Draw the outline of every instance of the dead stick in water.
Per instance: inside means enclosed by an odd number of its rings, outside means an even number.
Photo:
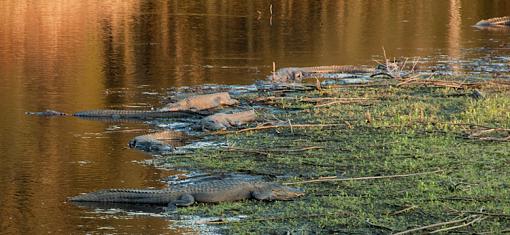
[[[395,178],[399,178],[406,177],[423,175],[432,174],[444,171],[442,170],[437,170],[435,171],[425,172],[406,174],[393,175],[379,176],[359,177],[353,178],[324,178],[309,180],[296,182],[284,183],[282,184],[287,185],[291,185],[309,183],[325,182],[338,181],[352,181],[365,180],[382,179]]]

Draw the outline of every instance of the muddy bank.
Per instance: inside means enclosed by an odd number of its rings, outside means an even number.
[[[448,231],[471,232],[502,232],[509,224],[500,218],[509,209],[505,206],[507,174],[503,166],[510,150],[508,130],[510,126],[510,84],[504,80],[487,81],[480,79],[468,81],[450,77],[438,77],[425,80],[410,78],[396,80],[374,79],[367,83],[350,85],[338,84],[330,85],[298,84],[299,89],[279,89],[243,94],[235,98],[256,108],[259,118],[256,122],[238,129],[209,133],[225,142],[225,147],[204,149],[190,153],[157,157],[152,163],[159,166],[205,172],[240,172],[274,177],[280,182],[304,188],[307,193],[304,198],[290,202],[262,203],[250,201],[186,208],[179,211],[181,215],[203,216],[194,224],[216,226],[235,232],[251,231],[282,233],[286,232],[387,233],[405,232],[414,229],[421,232]],[[419,228],[445,222],[453,224],[423,229]],[[471,222],[470,226],[459,226],[458,218]]]

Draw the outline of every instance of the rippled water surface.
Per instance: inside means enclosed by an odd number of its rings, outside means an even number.
[[[140,165],[137,161],[151,157],[127,148],[127,142],[132,137],[146,132],[150,127],[142,123],[101,122],[68,118],[44,118],[25,116],[24,111],[40,111],[48,108],[68,112],[99,108],[146,108],[160,106],[167,89],[171,87],[209,83],[228,84],[249,84],[271,72],[273,60],[278,67],[341,64],[374,64],[376,59],[381,59],[383,46],[389,56],[419,57],[429,60],[464,61],[481,60],[491,64],[492,58],[499,58],[498,63],[508,66],[510,30],[482,30],[470,27],[480,19],[508,14],[510,10],[510,0],[393,0],[297,1],[245,0],[169,1],[3,0],[0,4],[0,233],[55,233],[62,234],[91,232],[102,233],[181,233],[195,230],[176,228],[171,220],[150,216],[133,216],[120,213],[99,213],[67,204],[66,198],[79,193],[114,187],[162,187],[159,179],[174,173]]]

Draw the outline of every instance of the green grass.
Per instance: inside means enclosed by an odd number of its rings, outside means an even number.
[[[200,204],[187,208],[179,208],[178,213],[206,216],[229,216],[244,215],[249,217],[240,221],[217,225],[232,233],[324,233],[328,232],[349,233],[392,233],[422,226],[474,216],[485,216],[476,223],[453,230],[457,232],[481,232],[500,233],[510,228],[510,170],[510,142],[490,142],[465,138],[478,126],[510,128],[510,92],[502,89],[486,89],[486,99],[476,100],[462,94],[470,91],[439,88],[415,87],[402,88],[387,86],[357,88],[347,87],[326,89],[319,91],[287,93],[287,97],[296,97],[296,99],[275,100],[272,105],[290,111],[276,114],[261,113],[262,119],[290,121],[294,124],[341,124],[334,127],[282,128],[230,134],[221,136],[229,145],[242,150],[210,149],[183,156],[168,156],[165,161],[175,167],[196,170],[231,172],[242,172],[277,176],[280,182],[294,182],[326,176],[335,176],[344,178],[404,174],[442,170],[436,173],[417,176],[385,179],[333,182],[309,183],[298,185],[306,190],[306,196],[293,201],[264,202],[250,201],[222,203],[214,205]],[[302,97],[314,97],[371,98],[365,102],[349,104],[333,104],[316,108],[314,103],[303,101]],[[318,148],[304,151],[286,152],[271,151],[277,149],[297,150],[312,146]],[[457,223],[428,230],[429,231],[461,224]],[[263,93],[256,96],[271,96],[275,94]],[[480,215],[474,212],[493,213],[485,215]],[[477,217],[470,217],[466,221],[471,221]],[[244,99],[254,98],[247,95]]]

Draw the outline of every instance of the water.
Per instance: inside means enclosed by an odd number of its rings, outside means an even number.
[[[95,1],[70,0],[36,1],[2,0],[0,6],[0,147],[0,233],[15,234],[68,233],[145,233],[178,234],[195,230],[175,227],[171,220],[148,216],[100,213],[66,204],[66,197],[102,188],[125,187],[161,187],[160,178],[175,173],[143,166],[133,161],[148,159],[148,155],[127,148],[127,140],[151,128],[141,123],[111,123],[65,118],[42,118],[25,116],[24,111],[40,111],[48,108],[68,112],[99,108],[118,108],[129,107],[148,108],[160,105],[167,88],[208,83],[227,84],[248,84],[265,77],[272,69],[273,61],[278,67],[341,64],[373,64],[382,58],[384,48],[388,56],[401,56],[443,60],[471,60],[479,57],[498,56],[507,64],[510,30],[481,30],[470,27],[480,19],[509,14],[510,2],[506,0],[410,0],[282,1],[259,0],[201,1]],[[273,14],[269,14],[271,1]]]

